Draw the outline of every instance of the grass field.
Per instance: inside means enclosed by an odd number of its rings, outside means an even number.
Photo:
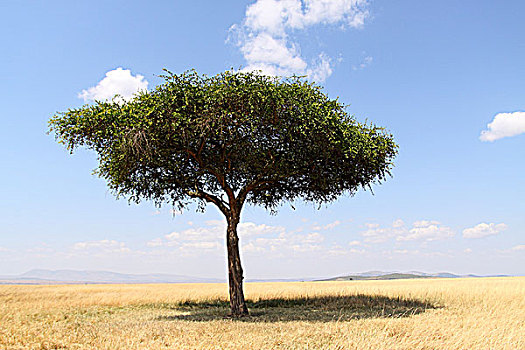
[[[229,309],[226,300],[227,286],[220,284],[107,285],[16,286],[10,285],[0,286],[0,349],[525,349],[525,277],[510,278],[434,279],[381,281],[271,283],[250,283],[245,288],[252,316],[238,320],[224,319]]]

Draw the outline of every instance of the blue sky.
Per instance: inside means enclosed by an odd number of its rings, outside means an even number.
[[[295,202],[296,211],[285,204],[274,217],[257,207],[246,207],[240,235],[247,278],[327,276],[370,270],[390,270],[492,274],[525,274],[525,88],[524,1],[391,1],[337,0],[327,3],[319,0],[197,1],[4,1],[0,5],[0,78],[1,155],[0,250],[0,275],[21,273],[33,268],[99,269],[138,273],[157,272],[216,277],[225,275],[222,216],[212,206],[203,214],[190,211],[174,214],[168,206],[158,209],[149,202],[131,206],[124,200],[115,200],[102,180],[90,174],[97,165],[95,154],[81,149],[71,156],[47,132],[47,120],[56,112],[79,106],[89,99],[159,84],[163,67],[178,73],[194,67],[200,73],[215,74],[227,69],[261,69],[269,74],[304,74],[321,83],[330,96],[350,105],[349,111],[360,120],[369,120],[390,130],[401,147],[392,178],[369,193],[362,191],[352,198],[343,198],[318,210],[310,205]]]

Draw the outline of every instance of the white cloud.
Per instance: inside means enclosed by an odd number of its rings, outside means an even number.
[[[325,231],[326,230],[330,230],[340,225],[342,223],[338,220],[335,221],[324,226]]]
[[[316,82],[323,82],[332,74],[333,70],[331,64],[331,60],[325,53],[321,53],[318,58],[318,60],[314,63],[313,67],[307,68],[306,74],[309,78]]]
[[[373,61],[373,57],[371,56],[366,56],[360,64],[356,66],[352,66],[353,70],[361,70],[371,65]]]
[[[342,246],[338,245],[333,245],[330,247],[326,248],[323,252],[323,256],[333,256],[337,257],[338,256],[362,254],[366,253],[365,249],[354,249],[356,248],[347,249]]]
[[[481,223],[471,228],[463,229],[463,238],[482,238],[487,236],[496,235],[505,230],[508,226],[503,223],[499,224],[490,223],[490,224],[485,223]]]
[[[422,221],[417,221],[413,223],[413,228],[408,231],[408,233],[397,237],[396,240],[400,241],[419,240],[432,241],[444,239],[455,236],[453,230],[449,227],[440,225],[440,223],[436,221],[428,221],[424,220]]]
[[[158,247],[163,245],[163,242],[161,238],[157,238],[152,240],[148,242],[147,241],[147,246],[152,247]]]
[[[258,225],[254,223],[250,222],[240,223],[238,226],[238,235],[242,238],[253,236],[263,235],[276,234],[280,234],[285,232],[285,228],[281,226],[270,226],[263,224]]]
[[[302,234],[295,234],[283,232],[275,237],[271,237],[257,238],[251,242],[254,246],[259,247],[261,251],[278,252],[283,253],[290,250],[297,252],[302,252],[320,250],[321,248],[320,243],[324,242],[324,237],[318,233]]]
[[[55,251],[49,244],[45,243],[40,243],[40,244],[30,247],[32,248],[26,249],[26,252],[31,253],[51,253]],[[1,252],[1,247],[0,250]]]
[[[349,253],[354,254],[362,254],[366,252],[365,249],[360,249],[360,250],[353,248],[355,249],[351,249],[350,248]]]
[[[263,31],[275,35],[284,35],[286,22],[288,17],[293,18],[295,13],[299,13],[301,9],[296,7],[301,5],[298,1],[266,0],[259,0],[247,7],[245,21],[244,25],[254,31]]]
[[[322,82],[332,74],[332,60],[324,53],[320,53],[315,61],[308,64],[301,56],[299,47],[290,36],[294,31],[321,24],[339,25],[343,27],[361,28],[369,14],[367,8],[368,4],[366,0],[258,0],[247,7],[245,18],[241,26],[233,25],[230,29],[229,41],[234,41],[241,51],[247,63],[246,71],[261,70],[264,74],[275,75],[308,75],[313,81]]]
[[[416,257],[414,256],[423,257],[452,257],[453,255],[449,252],[432,251],[428,251],[417,249],[394,249],[392,250],[384,250],[381,254],[388,257],[389,259],[393,259],[400,256],[411,256]],[[470,249],[466,249],[464,252],[468,253]]]
[[[205,241],[201,242],[188,242],[184,243],[181,245],[181,249],[192,249],[207,250],[220,248],[223,246],[219,243],[217,242],[208,242]]]
[[[106,239],[104,240],[94,241],[78,242],[73,245],[73,249],[77,251],[99,250],[105,252],[130,252],[130,249],[125,246],[127,245],[123,242],[119,242],[115,240],[110,240]]]
[[[414,240],[431,241],[439,240],[449,238],[454,236],[454,231],[449,227],[441,225],[439,222],[423,220],[414,222],[411,228],[407,227],[401,219],[397,219],[388,227],[382,227],[378,224],[372,223],[364,224],[368,228],[362,234],[366,242],[381,243],[393,238],[397,241],[410,241]]]
[[[338,220],[335,221],[322,226],[316,223],[312,226],[311,225],[311,229],[315,231],[326,230],[331,230],[340,225],[342,223]]]
[[[128,100],[132,98],[136,92],[143,90],[147,90],[148,83],[141,74],[133,76],[130,71],[120,67],[118,68],[107,72],[104,78],[95,86],[87,89],[78,94],[78,97],[84,99],[84,101],[105,100],[110,100],[118,94],[125,100]]]
[[[249,65],[244,70],[249,71],[260,70],[264,73],[270,75],[289,75],[295,72],[304,72],[307,67],[307,63],[300,57],[297,46],[288,46],[286,40],[273,37],[267,33],[261,33],[247,41],[240,49]]]
[[[403,227],[405,224],[403,220],[399,219],[395,220],[392,224],[392,227],[397,228]]]
[[[242,251],[246,253],[262,253],[266,251],[266,250],[264,247],[256,245],[255,242],[252,241],[247,243],[242,246]]]
[[[192,227],[188,229],[180,231],[175,231],[165,235],[164,238],[157,238],[147,243],[148,246],[155,247],[165,246],[167,247],[178,246],[182,248],[186,247],[187,248],[191,247],[198,248],[199,244],[188,244],[191,242],[221,242],[226,230],[226,226],[224,222],[219,220],[210,220],[205,222],[206,226],[200,227]]]
[[[525,250],[525,245],[519,245],[515,246],[512,248],[510,249],[513,251],[521,251]]]
[[[480,137],[479,137],[481,141],[488,141],[492,142],[499,139],[506,137],[510,137],[525,133],[525,112],[521,112],[517,112],[509,113],[500,113],[495,116],[492,122],[487,125],[488,130],[482,131]]]
[[[176,232],[172,232],[172,233],[165,235],[165,238],[169,240],[175,240],[180,237],[180,233]]]
[[[377,243],[381,243],[386,241],[390,239],[403,234],[407,230],[403,227],[398,226],[400,220],[396,220],[391,227],[382,228],[379,224],[375,223],[366,223],[367,230],[360,234],[365,238],[365,242]]]
[[[199,227],[194,227],[192,222],[190,228],[180,231],[175,231],[158,238],[153,239],[146,243],[148,247],[156,249],[161,248],[167,248],[174,253],[185,256],[200,254],[207,254],[211,251],[221,251],[224,244],[224,240],[226,229],[226,225],[224,221],[218,220],[210,220],[205,222],[205,226]]]
[[[340,256],[348,254],[348,250],[347,250],[343,247],[338,245],[334,245],[327,250],[327,254],[331,256]]]

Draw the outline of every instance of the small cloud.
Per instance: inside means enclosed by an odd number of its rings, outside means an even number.
[[[152,248],[175,247],[178,254],[188,256],[202,253],[203,254],[220,247],[223,247],[226,228],[225,222],[220,220],[210,220],[205,222],[205,226],[197,227],[190,225],[191,227],[187,229],[179,231],[175,231],[158,238],[153,239],[146,243],[147,246]]]
[[[361,62],[359,65],[355,66],[356,65],[352,66],[353,71],[354,70],[360,70],[364,69],[372,64],[373,60],[373,57],[371,56],[366,56]]]
[[[202,242],[187,242],[182,244],[181,249],[193,249],[204,250],[217,249],[223,246],[219,243],[214,241],[204,241]]]
[[[323,226],[320,225],[316,223],[315,222],[313,226],[311,226],[311,230],[315,231],[319,231],[324,230],[324,231],[329,230],[331,230],[340,225],[342,223],[338,220],[335,221],[330,223]]]
[[[147,241],[147,246],[152,247],[156,247],[164,245],[162,239],[158,238],[157,238],[152,240],[148,242]]]
[[[73,245],[73,249],[77,251],[84,251],[99,250],[105,252],[130,252],[130,249],[125,246],[127,245],[123,242],[119,242],[115,240],[110,240],[106,239],[104,240],[94,241],[78,242]]]
[[[351,241],[347,244],[350,246],[360,246],[362,243],[361,242],[357,240],[352,240],[354,241]]]
[[[47,244],[45,243],[41,243],[37,245],[36,245],[31,248],[27,249],[26,252],[31,253],[51,253],[55,251],[54,249]],[[1,252],[1,248],[0,250]]]
[[[520,134],[525,133],[525,112],[519,112],[507,113],[500,113],[495,116],[492,122],[487,125],[488,130],[482,131],[479,139],[482,141],[487,142],[485,141],[492,142],[502,138],[515,136]]]
[[[299,56],[298,49],[295,45],[289,46],[284,39],[275,38],[266,33],[261,33],[250,40],[241,48],[246,60],[250,63],[246,68],[247,71],[260,70],[265,74],[272,75],[287,75],[293,72],[304,72],[307,67],[307,63]]]
[[[399,241],[419,240],[432,241],[453,237],[454,233],[451,228],[446,226],[442,226],[439,222],[435,221],[429,221],[423,220],[421,221],[417,221],[413,223],[413,228],[409,230],[406,234],[398,236],[396,239]]]
[[[335,221],[324,226],[325,231],[326,230],[330,230],[340,225],[342,223],[338,220]]]
[[[78,97],[84,99],[84,101],[105,100],[110,100],[118,94],[122,99],[127,100],[131,99],[137,91],[147,90],[148,84],[149,84],[142,75],[132,75],[130,70],[126,70],[120,67],[118,68],[107,72],[104,78],[95,86],[87,89],[78,94]]]
[[[264,235],[275,234],[280,234],[285,232],[285,228],[281,226],[270,226],[263,224],[258,225],[252,222],[248,222],[244,223],[240,223],[238,226],[238,233],[240,237],[244,237]]]
[[[365,252],[365,250],[363,249],[358,250],[358,249],[353,248],[348,251],[352,254],[364,254]]]
[[[395,220],[392,224],[392,227],[397,228],[403,227],[405,224],[403,220],[399,219]]]
[[[290,252],[299,253],[318,251],[325,249],[321,243],[324,241],[324,236],[316,232],[307,234],[300,234],[283,231],[277,235],[273,234],[269,237],[259,237],[247,242],[243,244],[243,250],[245,245],[250,245],[250,251],[252,251],[281,254],[285,255]]]
[[[365,223],[366,230],[360,234],[365,238],[365,242],[378,243],[386,242],[388,240],[400,234],[404,231],[404,228],[393,227],[381,228],[380,224],[374,223]]]
[[[301,241],[302,241],[302,243],[312,244],[313,243],[320,243],[324,241],[324,236],[318,233],[310,233],[303,237]]]
[[[463,237],[465,238],[472,239],[481,238],[493,235],[496,235],[503,231],[507,229],[507,225],[503,223],[499,224],[490,223],[490,224],[485,223],[481,223],[471,228],[463,229]]]
[[[421,220],[413,223],[411,228],[407,227],[402,219],[396,219],[390,227],[381,227],[379,224],[373,223],[364,224],[368,228],[362,234],[366,242],[370,242],[379,243],[384,242],[390,239],[394,239],[397,241],[410,241],[414,240],[431,241],[439,240],[453,237],[455,234],[451,228],[443,225],[437,221]]]
[[[180,233],[176,232],[172,232],[172,233],[165,235],[165,238],[169,240],[174,240],[179,238],[180,237]]]
[[[472,254],[472,249],[470,248],[466,248],[464,251],[464,253],[470,254],[471,252]]]
[[[513,247],[510,249],[513,251],[524,251],[525,249],[525,245],[518,245]]]
[[[316,82],[323,82],[330,76],[331,76],[333,71],[331,58],[329,57],[324,53],[319,54],[318,58],[311,67],[307,69],[306,74],[310,79]]]
[[[340,256],[345,255],[349,253],[349,251],[338,245],[334,245],[327,250],[327,254],[331,256]]]
[[[260,253],[265,252],[265,249],[263,247],[259,246],[258,246],[252,241],[248,243],[243,245],[242,247],[242,251],[248,253]]]

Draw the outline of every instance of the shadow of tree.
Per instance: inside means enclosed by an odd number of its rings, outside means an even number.
[[[325,322],[334,321],[344,321],[356,319],[381,318],[394,318],[407,317],[424,312],[428,309],[436,309],[435,305],[415,299],[393,298],[382,296],[357,295],[349,296],[326,296],[291,298],[282,298],[264,299],[255,301],[247,300],[250,315],[235,320],[243,322],[276,322],[299,321]],[[200,302],[186,302],[175,305],[167,306],[174,315],[157,316],[156,320],[165,321],[175,320],[196,321],[207,321],[225,319],[229,311],[229,302],[224,300],[212,300]]]

